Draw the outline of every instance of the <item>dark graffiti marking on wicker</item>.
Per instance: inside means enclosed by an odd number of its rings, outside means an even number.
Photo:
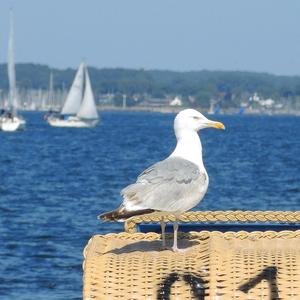
[[[195,298],[196,299],[200,300],[204,300],[205,298],[205,283],[206,283],[201,277],[197,277],[193,275],[189,274],[181,275],[175,272],[168,275],[160,286],[160,288],[157,293],[157,299],[160,300],[169,300],[170,298],[171,288],[173,284],[177,281],[181,279],[186,283],[190,285],[192,294]]]
[[[269,285],[270,291],[270,300],[278,299],[279,297],[278,293],[277,280],[277,267],[273,266],[271,267],[267,267],[260,272],[255,278],[251,279],[247,282],[239,287],[239,290],[245,293],[247,293],[253,288],[260,282],[263,280],[267,280]]]
[[[192,294],[195,299],[201,300],[205,300],[205,284],[208,283],[200,277],[195,276],[190,274],[181,275],[175,272],[173,272],[167,276],[161,284],[159,289],[157,292],[157,300],[169,300],[171,292],[172,285],[177,281],[182,280],[189,285],[190,285]],[[277,281],[277,267],[271,266],[272,267],[267,267],[260,272],[256,277],[251,279],[239,287],[239,290],[247,294],[251,289],[255,287],[258,283],[264,280],[268,281],[270,292],[270,300],[274,300],[279,298],[278,292]]]

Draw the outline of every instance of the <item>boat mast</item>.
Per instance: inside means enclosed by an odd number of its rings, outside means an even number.
[[[11,9],[10,12],[10,28],[8,46],[8,65],[7,63],[8,69],[9,89],[9,107],[12,111],[12,114],[15,115],[17,114],[17,108],[16,77],[15,70],[14,49],[14,26],[13,13]]]
[[[54,110],[54,106],[53,91],[53,74],[51,70],[50,72],[49,87],[48,98],[48,102],[49,108],[50,110]]]

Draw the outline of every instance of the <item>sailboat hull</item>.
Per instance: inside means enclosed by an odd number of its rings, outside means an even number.
[[[97,125],[98,121],[98,119],[94,120],[88,120],[82,119],[75,117],[70,117],[67,119],[66,120],[57,118],[49,117],[47,121],[48,121],[49,125],[53,126],[54,127],[64,127],[83,128],[87,128],[94,127]]]
[[[24,119],[17,117],[10,118],[4,117],[3,116],[0,120],[0,130],[8,132],[11,132],[19,130],[24,129],[26,123]]]

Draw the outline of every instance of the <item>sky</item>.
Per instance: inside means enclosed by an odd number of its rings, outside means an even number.
[[[29,62],[46,64],[56,68],[76,67],[83,58],[90,65],[101,68],[118,67],[140,69],[166,69],[179,71],[200,70],[237,70],[263,72],[284,75],[300,75],[300,0],[149,0],[4,0],[0,0],[0,62],[5,62],[7,55],[7,43],[9,27],[9,8],[13,7],[15,23],[15,56],[17,62]]]

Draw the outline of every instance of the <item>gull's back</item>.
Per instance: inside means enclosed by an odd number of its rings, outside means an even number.
[[[130,185],[123,189],[121,193],[124,199],[123,205],[128,210],[152,209],[154,210],[176,212],[184,212],[196,206],[203,198],[207,190],[209,180],[206,172],[201,172],[197,165],[189,161],[179,157],[170,157],[151,166],[138,176],[136,183]]]

